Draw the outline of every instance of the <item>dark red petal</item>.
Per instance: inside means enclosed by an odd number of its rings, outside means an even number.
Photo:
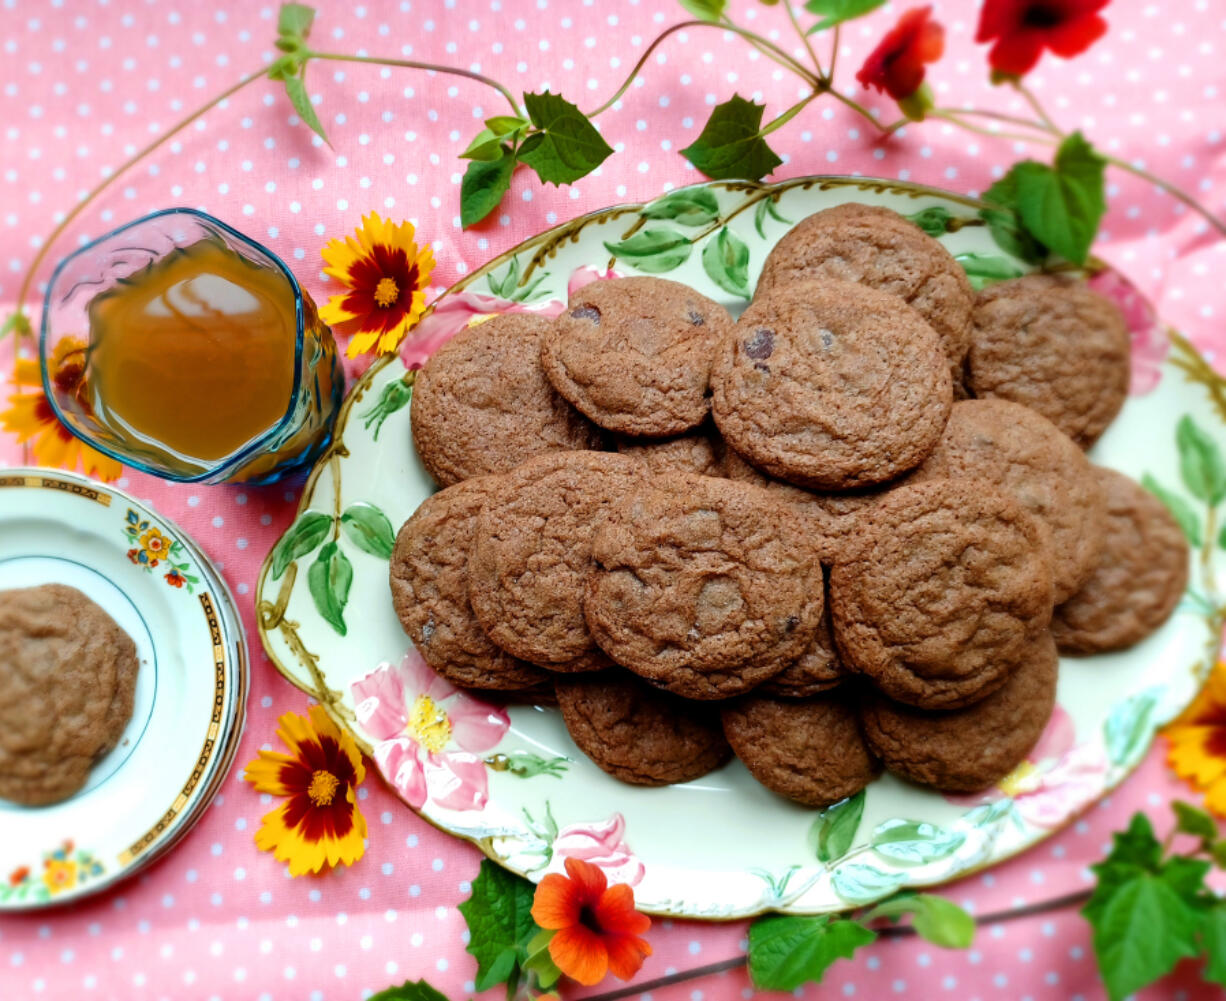
[[[1108,27],[1106,21],[1097,15],[1079,17],[1053,29],[1048,33],[1046,43],[1052,52],[1064,58],[1070,58],[1083,52],[1106,33]]]
[[[1002,73],[1021,76],[1033,68],[1040,58],[1043,47],[1042,35],[1032,32],[1020,32],[1009,37],[1002,38],[991,48],[989,55],[989,63],[996,70]]]

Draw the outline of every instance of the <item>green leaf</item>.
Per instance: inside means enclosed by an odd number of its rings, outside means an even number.
[[[1127,766],[1139,759],[1148,744],[1152,729],[1151,722],[1157,699],[1152,692],[1142,692],[1130,696],[1111,711],[1104,723],[1104,734],[1109,758],[1112,763],[1121,766]]]
[[[516,967],[519,962],[519,956],[516,948],[510,946],[501,951],[494,961],[484,973],[479,975],[475,982],[475,988],[478,992],[487,990],[498,984],[506,983],[514,976]]]
[[[767,215],[777,221],[786,225],[793,225],[792,221],[782,216],[779,211],[774,197],[767,197],[759,200],[755,209],[754,224],[759,236],[766,239],[765,222]]]
[[[388,988],[371,996],[370,1001],[449,1001],[446,997],[424,980],[413,981],[407,981],[401,986]]]
[[[501,158],[505,152],[501,141],[489,128],[483,128],[473,139],[465,150],[459,156],[463,158],[487,162],[495,161]]]
[[[1025,269],[1014,261],[1006,257],[975,252],[964,252],[955,258],[965,271],[973,287],[977,290],[994,283],[1019,277],[1026,273]]]
[[[702,261],[705,272],[718,286],[732,294],[748,300],[752,297],[748,284],[748,267],[750,254],[747,245],[726,226],[720,230],[717,237],[707,242],[702,254]]]
[[[324,129],[308,96],[302,76],[292,76],[284,80],[286,91],[292,105],[302,121],[306,124],[326,143],[330,144]]]
[[[945,207],[937,205],[928,207],[905,217],[928,235],[936,238],[946,234],[948,230],[948,225],[953,216]]]
[[[513,950],[518,964],[528,941],[539,931],[530,914],[535,890],[530,882],[503,869],[488,859],[483,858],[477,878],[473,880],[470,897],[457,906],[466,922],[471,937],[466,950],[475,957],[478,965],[478,991],[495,982],[488,978],[507,949]],[[514,972],[514,965],[505,979],[509,981]]]
[[[1118,1001],[1170,972],[1181,958],[1199,955],[1197,935],[1201,925],[1200,915],[1164,880],[1150,873],[1141,873],[1114,888],[1092,919],[1094,949],[1109,998]]]
[[[1226,525],[1224,525],[1218,537],[1218,546],[1223,549],[1226,549]]]
[[[1204,914],[1201,932],[1202,943],[1207,959],[1203,972],[1203,978],[1209,982],[1226,986],[1226,902],[1220,902]]]
[[[519,159],[533,169],[544,183],[569,184],[589,174],[614,151],[578,107],[558,95],[547,92],[540,95],[525,93],[524,102],[531,122],[539,131],[529,135],[519,150]]]
[[[894,871],[884,871],[863,863],[843,864],[835,870],[832,880],[832,885],[836,893],[844,900],[851,904],[868,904],[894,893],[905,884],[907,877],[902,873]]]
[[[1106,208],[1104,189],[1105,161],[1085,140],[1079,132],[1074,132],[1061,144],[1052,167],[1032,161],[1026,161],[1016,166],[1017,201],[1022,221],[1028,231],[1049,248],[1073,263],[1084,264]]]
[[[680,6],[697,19],[712,22],[718,22],[723,15],[727,4],[727,0],[679,0]]]
[[[32,333],[29,318],[22,312],[13,312],[0,327],[0,340],[11,333],[15,333],[19,336],[28,336]]]
[[[965,841],[965,834],[949,830],[924,822],[911,821],[895,818],[879,824],[873,833],[871,843],[873,852],[904,865],[920,865],[947,857],[955,852]]]
[[[857,949],[874,941],[877,935],[856,921],[831,919],[829,915],[813,917],[774,915],[760,918],[749,927],[748,966],[752,982],[760,989],[790,991],[805,983],[820,982],[826,970],[839,958],[851,958]]]
[[[811,13],[824,18],[807,31],[808,35],[828,29],[844,22],[864,15],[883,5],[886,0],[808,0],[804,8]]]
[[[399,379],[386,385],[374,405],[362,415],[365,429],[373,428],[372,436],[376,441],[384,423],[390,415],[402,409],[412,400],[412,386]]]
[[[618,243],[605,242],[604,245],[611,255],[630,263],[641,271],[654,274],[674,270],[688,259],[692,250],[691,241],[678,231],[669,228],[657,227],[643,229],[629,238]]]
[[[811,826],[809,836],[815,847],[817,858],[825,864],[844,856],[853,844],[862,816],[866,799],[866,789],[820,811]]]
[[[308,586],[318,612],[342,637],[348,633],[343,616],[353,578],[353,570],[350,561],[335,541],[330,541],[322,548],[316,560],[308,570]]]
[[[528,127],[529,121],[519,116],[511,115],[494,116],[485,120],[486,127],[495,135],[502,138],[507,138]]]
[[[341,528],[345,535],[359,548],[372,555],[385,559],[390,559],[394,545],[395,533],[389,520],[379,508],[366,502],[357,502],[346,509],[341,518]]]
[[[1189,414],[1179,420],[1176,431],[1176,440],[1180,461],[1182,479],[1189,492],[1198,499],[1214,506],[1226,498],[1226,461],[1216,440],[1196,424]]]
[[[315,9],[307,5],[296,3],[282,3],[279,10],[277,29],[279,35],[295,37],[305,39],[309,33],[316,15]]]
[[[705,225],[715,221],[719,215],[719,206],[715,194],[706,188],[692,188],[674,192],[647,205],[641,214],[644,218],[656,220],[671,220],[686,226],[696,226]]]
[[[980,215],[997,245],[1008,254],[1030,263],[1040,263],[1047,255],[1047,250],[1026,229],[1018,212],[1017,169],[1016,164],[1005,176],[993,184],[984,194],[984,200],[992,204],[980,210]]]
[[[1207,845],[1218,838],[1218,827],[1212,816],[1205,811],[1189,803],[1176,800],[1172,804],[1176,819],[1176,827],[1178,831],[1201,839]]]
[[[1156,496],[1168,509],[1182,529],[1193,548],[1199,548],[1202,543],[1202,531],[1199,517],[1188,502],[1180,496],[1162,487],[1149,473],[1142,476],[1142,486]]]
[[[332,527],[333,521],[332,517],[319,512],[308,511],[301,516],[281,538],[276,544],[272,552],[271,579],[276,580],[282,576],[291,562],[309,553],[322,544]]]
[[[764,107],[734,95],[729,101],[716,106],[696,141],[680,152],[697,168],[709,177],[716,179],[744,178],[759,181],[783,162],[767,144],[760,131]]]
[[[530,939],[525,947],[526,957],[522,965],[525,971],[531,971],[535,976],[539,986],[548,991],[561,978],[561,973],[548,950],[549,944],[556,932],[549,929],[542,929]]]
[[[461,183],[461,220],[463,228],[467,228],[485,218],[497,208],[509,187],[516,164],[516,160],[507,147],[503,147],[503,154],[500,159],[491,162],[475,161],[469,164]]]
[[[905,894],[884,901],[871,910],[865,917],[865,921],[880,918],[895,920],[904,915],[910,914],[915,932],[929,942],[945,948],[967,948],[972,944],[975,931],[975,923],[971,915],[951,901],[939,896],[930,894]]]

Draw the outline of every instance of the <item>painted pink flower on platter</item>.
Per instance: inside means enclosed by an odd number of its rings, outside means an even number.
[[[1116,304],[1122,314],[1131,339],[1131,360],[1132,366],[1130,395],[1147,395],[1156,388],[1161,378],[1161,365],[1170,349],[1170,338],[1150,302],[1126,277],[1112,268],[1107,268],[1089,280],[1090,287]]]
[[[583,860],[603,870],[610,883],[623,883],[635,887],[645,875],[645,866],[632,852],[624,837],[626,827],[624,817],[619,813],[614,813],[604,822],[571,825],[559,831],[552,844],[552,858],[545,872],[564,872],[564,859],[571,858]]]
[[[411,651],[397,664],[384,662],[352,686],[357,719],[375,743],[373,758],[383,774],[410,806],[418,809],[427,803],[457,811],[482,809],[488,801],[487,767],[483,755],[497,745],[510,727],[506,712],[469,696],[436,674],[416,651]]]
[[[987,792],[967,797],[946,797],[951,801],[970,806],[995,801],[1004,796],[1012,797],[1018,816],[1032,825],[1048,829],[1055,829],[1101,792],[1109,765],[1103,748],[1096,742],[1076,746],[1074,724],[1066,710],[1057,705],[1040,739],[1024,761]]]

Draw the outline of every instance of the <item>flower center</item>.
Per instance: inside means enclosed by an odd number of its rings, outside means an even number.
[[[392,306],[397,300],[399,296],[399,289],[394,279],[390,277],[382,277],[375,290],[374,297],[377,306],[384,308]]]
[[[412,706],[406,730],[427,750],[432,753],[440,752],[446,747],[451,735],[452,725],[445,711],[428,696],[423,694],[417,697]]]
[[[602,934],[604,931],[591,907],[585,904],[580,909],[578,917],[578,923],[583,927],[597,934]]]
[[[1052,28],[1061,24],[1064,19],[1064,14],[1057,6],[1041,3],[1035,3],[1028,7],[1023,15],[1023,22],[1026,27],[1044,29]]]
[[[336,776],[325,770],[316,770],[312,775],[311,781],[307,793],[313,804],[320,807],[330,805],[340,784]]]

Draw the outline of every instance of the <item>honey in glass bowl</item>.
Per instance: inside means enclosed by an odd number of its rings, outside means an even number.
[[[344,385],[331,332],[318,318],[314,305],[282,262],[264,248],[208,216],[189,210],[173,210],[141,219],[80,250],[60,265],[48,291],[42,342],[45,386],[61,421],[91,445],[131,465],[174,480],[267,482],[313,461],[327,444]],[[73,344],[81,344],[83,380],[66,388],[47,366]]]

